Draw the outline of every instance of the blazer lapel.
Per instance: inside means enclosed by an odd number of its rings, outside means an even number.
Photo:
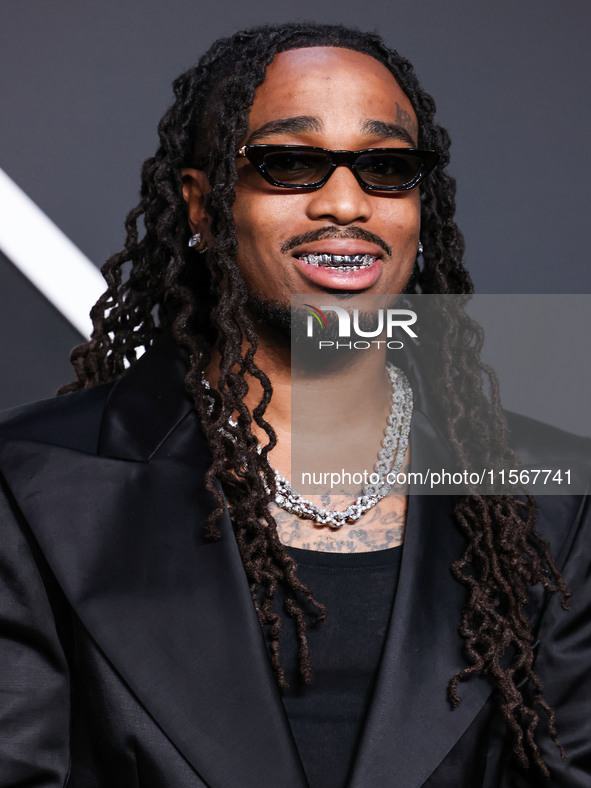
[[[227,512],[221,524],[222,539],[214,543],[203,540],[203,526],[211,505],[204,492],[203,479],[209,457],[192,411],[183,400],[181,365],[168,352],[158,361],[157,353],[115,387],[105,414],[101,442],[101,457],[66,448],[26,442],[12,442],[3,449],[2,463],[9,484],[54,573],[87,630],[145,708],[205,782],[210,785],[239,785],[245,788],[286,785],[303,788],[306,782],[272,672]]]
[[[451,709],[447,696],[447,687],[450,679],[467,664],[462,650],[463,641],[458,633],[459,618],[465,598],[465,589],[451,576],[450,565],[464,553],[465,542],[453,519],[454,498],[439,496],[410,496],[400,575],[384,651],[371,705],[350,782],[351,788],[392,788],[417,788],[423,784],[458,740],[480,710],[492,691],[488,681],[479,678],[460,684],[458,691],[462,701],[458,708]],[[411,439],[412,467],[448,467],[440,438],[424,415],[415,410]]]

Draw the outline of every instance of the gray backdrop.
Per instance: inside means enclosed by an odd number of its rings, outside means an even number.
[[[416,0],[412,3],[302,0],[298,3],[265,0],[256,6],[233,0],[206,3],[193,0],[125,0],[103,4],[93,0],[0,0],[1,82],[0,165],[97,266],[123,243],[122,219],[137,199],[140,163],[155,150],[157,120],[171,100],[170,81],[191,64],[215,38],[251,24],[293,20],[337,21],[380,32],[388,42],[412,60],[425,87],[436,96],[439,120],[449,128],[453,141],[451,170],[458,180],[458,219],[467,240],[467,261],[478,291],[485,293],[589,293],[591,277],[585,249],[588,204],[590,115],[587,86],[591,8],[587,0],[501,0],[476,3],[471,0]],[[66,356],[81,337],[5,258],[0,256],[0,408],[51,395],[59,384],[72,378]]]

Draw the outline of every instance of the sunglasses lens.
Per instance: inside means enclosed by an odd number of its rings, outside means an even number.
[[[267,174],[277,181],[286,184],[300,185],[316,183],[326,176],[331,166],[330,158],[325,154],[316,151],[294,150],[270,152],[263,157],[263,165]]]
[[[371,186],[390,188],[400,188],[411,184],[422,171],[422,160],[416,156],[396,153],[379,152],[362,154],[355,162],[355,168],[358,174],[364,182]]]

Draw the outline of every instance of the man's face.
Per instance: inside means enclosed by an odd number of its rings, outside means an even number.
[[[247,159],[239,159],[236,198],[233,208],[239,247],[238,264],[253,296],[289,307],[290,295],[336,291],[377,293],[401,293],[409,277],[417,254],[420,225],[420,204],[418,187],[406,192],[382,193],[364,191],[346,165],[337,168],[324,186],[316,190],[291,190],[270,185]],[[248,132],[241,144],[295,144],[353,151],[376,147],[416,147],[418,126],[413,108],[389,71],[377,60],[355,51],[330,47],[316,47],[286,51],[276,56],[267,70],[265,81],[257,89],[249,118]],[[328,265],[307,264],[306,255],[366,255],[377,258],[369,266],[356,271],[339,271]]]

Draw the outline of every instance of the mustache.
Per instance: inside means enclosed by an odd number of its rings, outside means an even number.
[[[329,227],[321,228],[302,234],[294,236],[285,241],[281,247],[281,252],[285,253],[303,244],[328,239],[350,239],[361,240],[378,245],[382,249],[389,255],[391,255],[392,249],[383,239],[371,232],[360,227],[353,226],[345,229],[341,229],[336,227]]]

